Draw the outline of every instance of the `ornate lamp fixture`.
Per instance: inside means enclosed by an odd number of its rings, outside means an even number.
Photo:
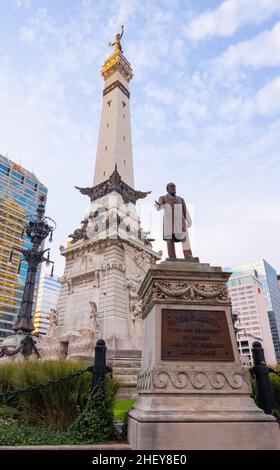
[[[14,248],[11,252],[9,261],[11,264],[13,257],[13,252],[16,251],[22,254],[28,265],[27,274],[24,290],[19,313],[13,328],[15,334],[9,336],[5,339],[0,347],[0,357],[13,355],[10,346],[14,346],[14,354],[19,350],[26,356],[30,355],[34,349],[36,353],[35,342],[32,336],[32,332],[34,328],[32,313],[36,273],[40,263],[45,262],[47,265],[52,264],[51,276],[53,276],[54,262],[50,260],[50,248],[42,249],[42,245],[45,239],[49,236],[50,243],[53,237],[53,232],[56,228],[56,224],[53,219],[44,216],[45,210],[44,204],[45,200],[45,196],[40,196],[39,203],[37,210],[37,216],[30,219],[25,228],[26,235],[31,239],[32,247],[27,249],[25,248],[20,249]],[[20,346],[18,343],[12,344],[12,336],[16,336],[20,337]],[[24,236],[24,230],[22,235]],[[18,272],[20,271],[20,266]]]

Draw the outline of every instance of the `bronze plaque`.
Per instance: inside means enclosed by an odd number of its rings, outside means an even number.
[[[161,358],[164,360],[176,360],[180,361],[184,360],[193,361],[234,361],[234,357],[229,330],[228,328],[225,311],[201,310],[190,310],[162,309],[162,337]]]

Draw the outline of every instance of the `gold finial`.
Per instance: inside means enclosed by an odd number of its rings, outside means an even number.
[[[123,51],[121,45],[121,41],[124,31],[124,27],[122,24],[121,29],[121,33],[117,33],[115,37],[115,42],[109,42],[109,46],[111,47],[115,46],[115,51],[113,52],[119,52],[120,50],[121,54]]]

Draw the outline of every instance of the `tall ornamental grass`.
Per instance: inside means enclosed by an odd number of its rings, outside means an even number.
[[[89,391],[92,377],[91,372],[86,372],[80,376],[73,378],[63,383],[49,386],[40,390],[35,390],[31,392],[25,392],[7,399],[0,396],[0,420],[16,420],[30,426],[40,426],[55,430],[66,430],[73,422],[76,418],[78,413],[78,408],[82,406],[85,401]],[[0,365],[0,393],[9,390],[14,390],[36,384],[41,383],[45,383],[58,377],[66,375],[88,366],[84,363],[61,361],[46,361],[31,360],[18,363],[4,363]]]

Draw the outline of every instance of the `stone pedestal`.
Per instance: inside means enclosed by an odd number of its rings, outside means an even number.
[[[248,371],[241,366],[231,321],[230,306],[226,284],[230,273],[223,273],[221,268],[195,262],[178,260],[164,262],[149,270],[141,286],[139,293],[143,300],[144,342],[142,366],[137,385],[139,396],[135,405],[129,414],[129,441],[133,449],[280,449],[280,433],[275,419],[258,408],[250,397],[251,392]]]

